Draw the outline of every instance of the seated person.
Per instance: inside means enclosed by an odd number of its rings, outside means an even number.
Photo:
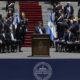
[[[60,46],[62,51],[62,49],[65,49],[67,51],[68,48],[70,51],[74,48],[73,41],[74,43],[76,39],[75,36],[69,29],[65,28],[63,38],[56,40],[55,45],[56,43],[56,49],[57,51]],[[73,45],[73,46],[72,47],[72,45]]]
[[[70,51],[74,50],[75,46],[74,43],[76,39],[76,37],[73,33],[73,31],[72,33],[69,29],[65,29],[65,32],[63,38],[65,41],[65,46],[64,46],[66,51],[69,50]]]
[[[55,45],[56,51],[62,51],[62,48],[64,51],[63,46],[65,41],[61,38],[62,39],[58,38],[60,39],[55,40]]]

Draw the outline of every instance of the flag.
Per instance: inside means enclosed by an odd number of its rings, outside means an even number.
[[[51,12],[50,15],[50,20],[53,24],[55,21],[55,12]]]
[[[46,34],[49,34],[50,38],[50,39],[52,42],[55,38],[49,26],[47,26],[46,30]]]
[[[54,25],[50,22],[48,22],[48,26],[46,31],[48,35],[49,34],[50,35],[50,39],[53,41],[56,37],[56,30]]]

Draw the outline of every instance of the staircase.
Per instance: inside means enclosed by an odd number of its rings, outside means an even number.
[[[6,1],[0,1],[0,15],[1,13],[2,17],[6,17],[6,13],[7,14],[5,9],[6,7]]]
[[[28,32],[26,32],[25,37],[25,38],[24,42],[23,47],[31,47],[32,45],[32,33],[34,32],[34,28],[38,22],[38,21],[42,21],[42,12],[41,7],[38,2],[32,1],[33,2],[29,1],[31,2],[27,1],[20,1],[19,4],[20,8],[20,12],[24,12],[26,14],[26,18],[28,18]]]
[[[39,4],[42,8],[42,13],[43,23],[44,27],[46,27],[48,23],[49,19],[49,16],[50,10],[48,10],[53,8],[51,4],[49,3],[44,2],[46,1],[42,1],[40,2],[39,3]]]

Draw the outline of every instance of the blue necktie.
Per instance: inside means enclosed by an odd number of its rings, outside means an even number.
[[[16,22],[18,25],[18,18],[16,16]]]

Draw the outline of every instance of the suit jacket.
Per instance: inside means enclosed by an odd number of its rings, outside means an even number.
[[[80,18],[80,8],[78,11],[78,18]]]
[[[6,39],[6,34],[4,32],[5,36],[4,38],[3,33],[0,33],[0,41],[1,39],[4,44]]]
[[[21,26],[18,26],[16,30],[16,37],[18,40],[22,40],[24,35],[23,36],[23,31]]]
[[[6,33],[6,40],[11,41],[12,40],[11,37],[11,33]],[[13,37],[16,38],[15,34],[13,32]]]
[[[4,21],[0,20],[0,34],[1,32],[1,31],[3,27],[3,22]]]
[[[27,28],[28,30],[28,25],[27,27],[28,23],[28,21],[29,20],[25,19],[22,18],[20,22],[20,26],[22,27],[23,36],[25,34],[26,30]]]
[[[79,29],[79,24],[75,23],[71,26],[73,27],[70,27],[70,30],[74,33],[76,33]]]
[[[35,33],[39,33],[40,35],[39,26],[36,26],[35,29]],[[45,32],[46,34],[46,32],[45,28],[40,28],[44,34]]]
[[[70,41],[74,42],[76,39],[75,35],[73,33],[65,32],[63,38],[65,41],[66,43],[66,41]]]
[[[67,4],[64,8],[64,14],[68,13],[67,12],[68,5],[67,7]],[[74,12],[74,10],[72,6],[70,6],[71,10],[71,13],[69,14],[73,14]]]

